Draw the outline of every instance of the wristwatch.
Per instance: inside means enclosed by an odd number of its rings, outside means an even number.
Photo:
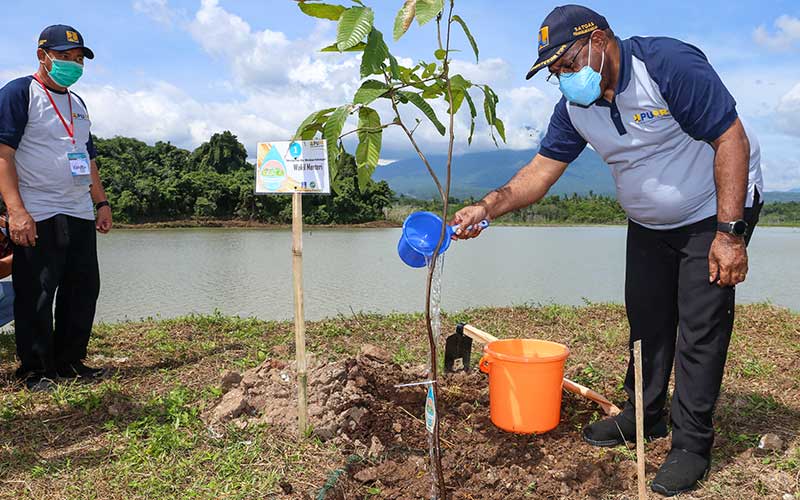
[[[98,210],[103,207],[106,206],[110,206],[109,202],[106,199],[95,204],[95,209]]]
[[[747,232],[748,228],[748,224],[744,219],[740,219],[732,222],[717,222],[717,231],[730,234],[741,237],[745,236]]]

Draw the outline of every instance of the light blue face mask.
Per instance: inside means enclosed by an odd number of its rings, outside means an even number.
[[[589,59],[588,64],[575,73],[564,73],[559,76],[559,87],[562,93],[568,101],[583,106],[588,106],[595,102],[601,95],[601,89],[600,85],[605,53],[603,50],[600,71],[600,72],[594,70],[591,66],[591,37],[589,43]]]

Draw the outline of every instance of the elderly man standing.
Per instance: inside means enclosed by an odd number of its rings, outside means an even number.
[[[456,238],[471,238],[481,233],[480,220],[494,218],[539,201],[588,143],[606,160],[615,180],[618,200],[629,217],[627,242],[625,298],[631,342],[642,339],[645,431],[649,439],[668,435],[665,412],[668,384],[674,363],[676,384],[671,403],[672,449],[651,485],[653,490],[669,497],[691,489],[708,473],[714,436],[712,416],[719,393],[734,319],[734,286],[744,280],[748,269],[746,247],[758,218],[762,185],[759,144],[740,122],[734,100],[700,49],[680,41],[663,37],[616,39],[605,18],[588,8],[569,4],[551,11],[539,30],[538,58],[526,78],[547,67],[549,82],[558,84],[563,95],[555,109],[538,154],[507,183],[479,202],[458,212],[453,222],[460,225]],[[635,440],[633,363],[629,363],[625,385],[629,399],[621,415],[584,427],[583,439],[594,446],[612,446]]]
[[[39,66],[36,74],[11,81],[0,90],[0,193],[8,211],[9,235],[14,245],[13,269],[15,334],[20,366],[16,373],[30,389],[48,389],[57,378],[95,377],[102,371],[84,365],[100,287],[95,230],[106,234],[112,227],[111,212],[99,177],[95,160],[96,152],[91,139],[89,114],[83,100],[68,89],[83,75],[84,59],[92,59],[95,55],[86,47],[79,32],[70,26],[56,25],[47,28],[40,34],[37,51]],[[55,300],[55,325],[52,311]]]

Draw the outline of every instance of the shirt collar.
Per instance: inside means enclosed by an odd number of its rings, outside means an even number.
[[[622,40],[617,37],[616,39],[620,52],[619,73],[615,95],[618,95],[626,90],[630,81],[631,76],[632,54],[630,44],[630,40]]]

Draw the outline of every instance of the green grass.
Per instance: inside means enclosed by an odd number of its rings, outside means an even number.
[[[286,480],[302,491],[313,491],[343,462],[342,451],[313,439],[291,440],[282,430],[259,426],[208,430],[201,416],[221,396],[220,377],[225,370],[245,370],[268,358],[293,359],[293,331],[291,322],[272,322],[212,315],[96,326],[89,352],[120,360],[121,372],[113,378],[96,384],[60,384],[52,394],[32,394],[7,381],[0,395],[0,498],[55,499],[253,499],[282,497],[279,483]],[[700,494],[709,499],[735,498],[736,494],[776,496],[776,486],[760,475],[787,474],[795,478],[800,468],[800,450],[796,436],[785,453],[754,459],[752,466],[735,459],[740,453],[756,445],[763,429],[795,429],[800,427],[800,372],[795,363],[800,350],[800,316],[764,303],[737,309],[736,331],[717,420],[718,432],[725,443],[714,455],[726,472],[713,475]],[[508,308],[481,308],[443,316],[443,337],[451,332],[456,322],[469,322],[501,338],[532,337],[568,343],[571,353],[566,366],[568,376],[620,402],[624,398],[621,383],[627,361],[627,326],[622,306],[596,303],[579,307],[552,305],[537,306],[521,305]],[[353,355],[367,342],[386,349],[397,363],[425,363],[427,344],[422,314],[360,314],[307,324],[308,346],[317,356],[338,359]],[[0,335],[0,370],[14,369],[13,336]],[[571,429],[602,417],[599,411],[565,411]],[[622,448],[609,451],[616,461],[634,459],[633,451]],[[373,484],[359,496],[382,497],[387,489]],[[536,482],[530,484],[526,496],[537,498]],[[476,343],[473,362],[481,355]]]

